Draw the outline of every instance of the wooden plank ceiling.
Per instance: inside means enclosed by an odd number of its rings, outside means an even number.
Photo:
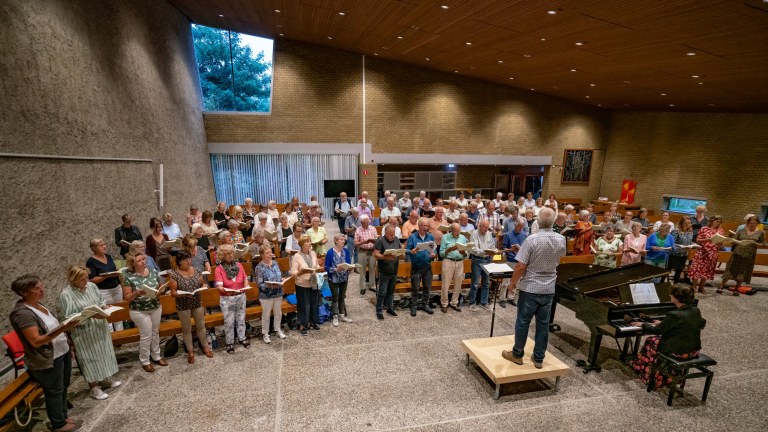
[[[472,77],[608,109],[627,110],[722,112],[768,112],[768,0],[649,0],[643,1],[613,0],[191,0],[169,0],[195,23],[270,38],[285,38],[397,61],[435,70]]]

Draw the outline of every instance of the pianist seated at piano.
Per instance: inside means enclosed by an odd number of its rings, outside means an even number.
[[[573,247],[573,255],[591,255],[591,250],[590,246],[592,246],[594,242],[594,233],[591,229],[593,225],[589,220],[591,213],[587,210],[582,210],[580,213],[580,218],[574,228],[574,233],[575,239]]]
[[[694,300],[694,292],[692,287],[682,284],[676,284],[671,287],[670,295],[671,301],[677,306],[677,310],[669,311],[661,321],[645,322],[631,322],[632,325],[640,327],[647,333],[655,335],[647,338],[636,360],[630,361],[630,365],[635,372],[639,374],[642,381],[647,385],[650,379],[655,379],[656,389],[671,384],[671,378],[663,376],[657,372],[654,377],[650,377],[650,372],[658,362],[658,355],[661,353],[681,359],[689,359],[697,357],[701,347],[701,341],[700,334],[706,323],[697,307],[692,304]]]
[[[619,254],[623,247],[623,242],[615,234],[615,229],[614,225],[610,223],[604,227],[604,236],[599,238],[596,242],[595,248],[597,251],[595,258],[595,264],[598,265],[610,268],[615,268],[616,266],[617,254]]]
[[[658,232],[655,232],[649,236],[646,245],[647,254],[645,262],[648,264],[663,268],[666,267],[670,252],[675,246],[674,238],[670,233],[670,225],[665,224],[660,226]],[[658,283],[662,281],[662,277],[653,278],[653,283]]]

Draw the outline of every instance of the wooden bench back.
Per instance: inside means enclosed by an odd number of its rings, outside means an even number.
[[[288,257],[282,257],[284,258],[279,258],[275,259],[278,264],[281,271],[289,271],[290,269],[290,258]]]

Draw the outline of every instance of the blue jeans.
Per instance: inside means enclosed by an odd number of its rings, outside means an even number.
[[[518,310],[515,326],[515,342],[512,353],[515,357],[522,358],[524,354],[524,350],[526,343],[531,320],[535,316],[536,322],[535,343],[533,353],[533,360],[538,363],[542,362],[545,356],[548,341],[549,329],[549,318],[554,294],[537,294],[519,291]]]
[[[378,314],[382,314],[385,303],[387,310],[393,310],[394,308],[393,301],[395,288],[397,281],[397,274],[389,275],[379,273],[378,278],[379,285],[377,293],[376,312]]]
[[[345,218],[337,218],[337,220],[339,228],[339,232],[343,234],[345,233]]]
[[[646,260],[645,263],[651,265],[665,269],[667,264],[666,260],[663,262],[659,262]],[[652,281],[654,283],[659,283],[662,281],[663,277],[656,277],[658,278],[653,278]]]
[[[358,263],[358,248],[354,246],[354,238],[349,236],[347,236],[347,241],[346,245],[354,264]]]
[[[67,399],[67,392],[70,382],[72,363],[71,352],[67,353],[55,359],[52,368],[37,370],[28,369],[27,371],[34,381],[38,383],[43,389],[47,414],[51,423],[52,429],[58,429],[64,427],[67,423],[68,414]]]
[[[483,270],[481,266],[491,262],[491,257],[478,258],[472,255],[471,262],[471,286],[469,295],[470,301],[470,305],[476,304],[476,299],[478,287],[478,283],[482,278],[481,293],[481,305],[488,305],[489,287],[489,277]]]

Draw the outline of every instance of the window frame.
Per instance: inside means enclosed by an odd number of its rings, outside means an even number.
[[[662,211],[666,211],[672,213],[680,214],[691,215],[695,214],[695,210],[686,211],[684,210],[676,210],[670,209],[670,204],[672,199],[680,199],[696,201],[704,201],[705,207],[707,202],[708,201],[706,197],[697,197],[680,195],[672,194],[662,194],[663,200]]]
[[[253,111],[239,111],[235,110],[231,111],[207,111],[203,109],[205,105],[204,97],[202,95],[202,90],[199,73],[198,76],[198,86],[201,91],[201,104],[202,102],[201,110],[203,114],[220,115],[272,115],[272,108],[274,92],[275,59],[275,39],[271,39],[273,44],[272,59],[271,58],[272,68],[270,76],[270,87],[269,110],[265,112]],[[248,36],[256,37],[264,39],[269,39],[258,36],[241,32],[234,32],[240,34],[244,34]],[[226,31],[231,33],[235,31],[216,27],[208,26],[203,27],[208,27]],[[191,25],[203,25],[192,22]],[[193,38],[193,51],[194,49],[194,36]],[[197,62],[197,58],[195,58],[196,64]]]
[[[766,224],[768,224],[768,202],[764,202],[760,203],[760,222]]]

